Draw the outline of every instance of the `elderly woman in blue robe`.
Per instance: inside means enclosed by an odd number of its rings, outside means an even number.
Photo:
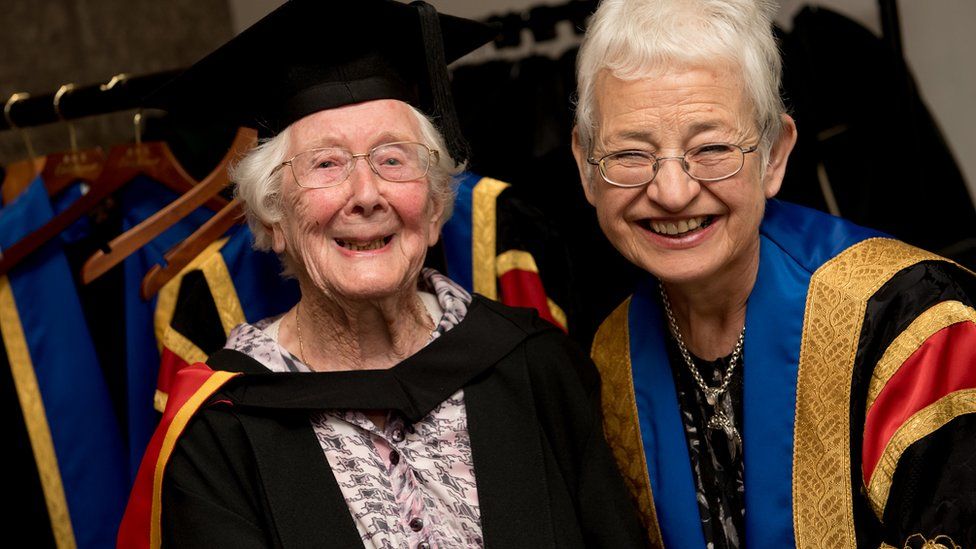
[[[976,545],[976,477],[973,466],[976,453],[976,313],[973,308],[976,285],[971,273],[942,258],[834,217],[773,199],[782,185],[798,129],[779,96],[781,64],[771,25],[776,3],[762,0],[604,0],[593,17],[578,58],[579,101],[573,147],[586,197],[596,210],[603,231],[620,253],[647,273],[630,298],[607,318],[594,341],[593,355],[602,374],[607,433],[653,543],[671,547],[918,547],[926,543]],[[911,151],[891,151],[891,162],[907,162]]]

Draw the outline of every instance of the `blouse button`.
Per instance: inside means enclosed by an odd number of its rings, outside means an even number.
[[[419,543],[417,547],[417,549],[429,549],[431,548],[430,544],[426,541],[422,541],[424,542]]]
[[[394,442],[398,443],[403,441],[405,437],[404,436],[404,431],[399,428],[392,430],[391,438]]]
[[[420,517],[415,517],[409,521],[409,526],[414,532],[418,532],[422,530],[424,526],[424,522]]]
[[[398,452],[396,450],[392,450],[390,453],[389,458],[390,463],[394,466],[398,464],[400,460],[400,456]]]

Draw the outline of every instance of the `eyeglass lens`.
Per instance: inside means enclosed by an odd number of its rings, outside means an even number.
[[[643,185],[654,179],[661,163],[668,160],[680,161],[685,172],[693,178],[706,181],[723,179],[732,176],[740,170],[744,161],[744,152],[738,147],[727,144],[708,144],[688,150],[683,157],[670,157],[657,159],[651,154],[640,151],[624,151],[605,157],[600,163],[601,169],[605,178],[618,185],[631,186]]]
[[[337,185],[343,182],[351,172],[359,156],[340,148],[323,148],[308,150],[296,156],[291,163],[294,174],[299,185],[306,188],[321,188]],[[383,179],[392,182],[401,182],[419,179],[428,173],[430,158],[430,151],[425,145],[418,143],[391,143],[374,148],[368,154],[367,159],[372,170]]]

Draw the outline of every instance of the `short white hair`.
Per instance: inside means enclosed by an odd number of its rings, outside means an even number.
[[[595,87],[601,73],[605,71],[617,78],[630,81],[656,74],[675,67],[713,66],[717,63],[729,63],[740,72],[746,98],[752,105],[757,126],[766,131],[759,150],[766,164],[771,145],[778,136],[785,107],[779,93],[782,63],[772,30],[772,22],[778,6],[774,0],[604,0],[591,19],[578,55],[576,127],[583,150],[590,151],[597,131],[594,111],[596,107]]]
[[[272,240],[268,227],[281,220],[283,213],[281,207],[281,186],[284,170],[278,168],[287,158],[290,145],[291,125],[275,137],[264,140],[230,169],[230,179],[236,183],[235,195],[242,203],[248,223],[254,236],[254,247],[259,250],[271,250]],[[427,176],[429,183],[431,202],[443,208],[440,220],[441,227],[452,214],[456,193],[454,177],[465,169],[465,164],[455,162],[448,152],[443,136],[428,117],[412,106],[408,105],[418,122],[421,140],[437,151],[436,162],[431,165]]]

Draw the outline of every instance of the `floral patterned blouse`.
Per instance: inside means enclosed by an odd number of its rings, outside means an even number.
[[[390,411],[381,430],[361,410],[327,410],[311,415],[310,423],[334,475],[365,547],[377,549],[455,547],[483,547],[478,495],[468,430],[463,390],[459,390],[416,423],[409,424],[396,413]],[[244,352],[274,372],[310,372],[309,367],[277,343],[279,318],[240,325],[233,330],[225,347]],[[421,296],[436,325],[428,343],[460,323],[472,298],[465,290],[433,269],[423,269],[419,283]]]

